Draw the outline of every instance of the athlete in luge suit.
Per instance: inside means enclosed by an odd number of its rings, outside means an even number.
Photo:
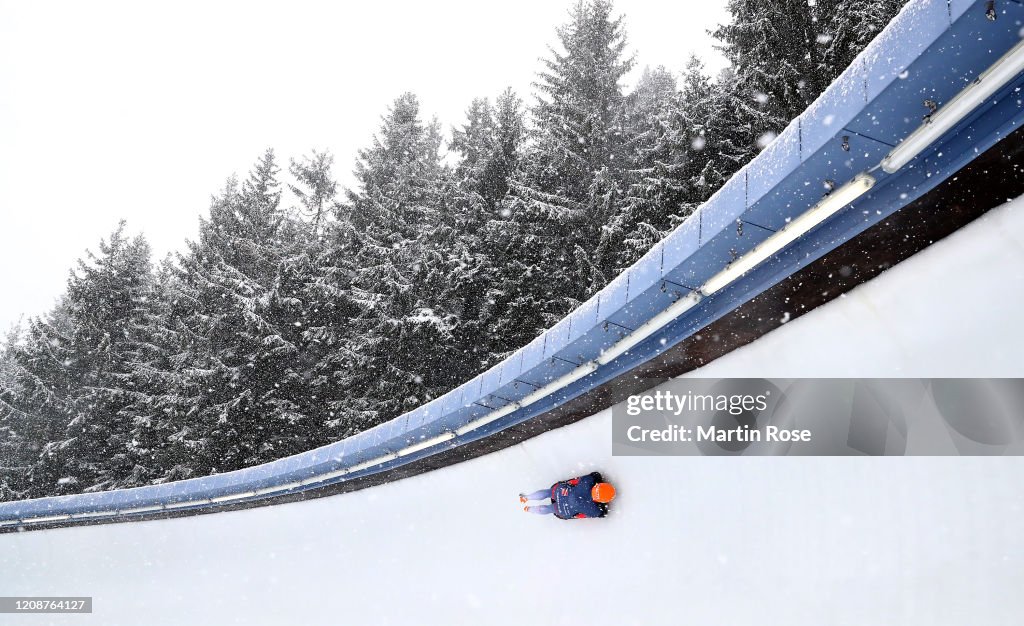
[[[548,489],[539,490],[529,494],[520,494],[520,502],[525,503],[531,500],[551,499],[551,504],[543,504],[523,507],[525,512],[539,514],[553,514],[560,519],[598,518],[607,515],[610,501],[615,497],[615,489],[611,484],[604,481],[600,473],[593,472],[587,475],[557,482]]]

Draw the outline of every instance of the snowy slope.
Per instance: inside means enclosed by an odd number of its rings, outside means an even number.
[[[703,377],[1024,377],[1024,219],[1024,199],[1019,198],[995,210],[846,295],[761,338],[753,344],[730,353],[692,374]]]
[[[1024,458],[610,458],[610,411],[488,456],[392,484],[316,501],[172,520],[0,535],[0,595],[94,595],[95,614],[3,619],[4,624],[524,624],[942,624],[1017,624],[1024,611],[1024,492],[1019,488]],[[709,376],[878,375],[1020,375],[1024,335],[1017,324],[1024,299],[1024,201],[1017,200],[832,303],[695,373]],[[598,467],[621,488],[610,519],[564,522],[521,513],[516,494]]]

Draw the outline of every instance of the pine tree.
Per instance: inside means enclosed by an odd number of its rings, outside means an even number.
[[[692,159],[689,135],[691,131],[683,114],[675,79],[664,67],[645,69],[635,89],[626,100],[625,122],[630,143],[630,169],[622,200],[616,208],[616,212],[602,230],[597,256],[604,259],[609,275],[615,275],[633,263],[662,237],[674,218],[680,219],[692,211],[692,191],[688,185],[686,166]]]
[[[432,248],[446,251],[446,258],[433,265],[434,273],[427,279],[438,299],[446,302],[456,321],[453,326],[454,344],[460,366],[457,380],[466,380],[499,359],[493,348],[494,338],[489,325],[493,320],[497,303],[491,290],[507,261],[488,238],[493,233],[492,224],[501,224],[509,215],[504,203],[515,179],[522,176],[520,169],[526,142],[526,122],[521,99],[510,89],[505,89],[491,109],[485,100],[476,101],[467,114],[470,122],[456,133],[452,146],[463,155],[455,170],[458,185],[447,205],[453,209],[446,214],[451,218],[435,234]],[[502,343],[497,353],[507,350]],[[485,112],[488,108],[492,112],[490,119]]]
[[[356,262],[349,289],[363,310],[351,321],[355,342],[349,346],[354,364],[353,382],[362,395],[341,400],[336,405],[338,418],[358,430],[385,421],[452,386],[452,370],[436,360],[452,345],[452,315],[435,307],[436,295],[422,290],[425,277],[431,274],[439,260],[431,246],[444,219],[447,171],[440,159],[441,138],[437,121],[425,126],[420,119],[418,99],[407,93],[399,97],[385,117],[371,148],[361,151],[356,171],[360,189],[349,192],[348,214],[353,224]]]
[[[612,3],[606,0],[580,0],[571,13],[569,22],[558,29],[557,34],[564,53],[551,48],[551,58],[544,60],[546,70],[540,73],[535,85],[539,92],[539,101],[534,111],[537,127],[536,167],[532,174],[540,191],[562,199],[567,208],[579,208],[591,224],[601,224],[608,214],[606,205],[594,196],[607,191],[599,183],[612,184],[623,165],[624,141],[622,123],[624,99],[620,82],[633,65],[633,58],[625,56],[626,42],[622,17],[613,17]]]
[[[527,128],[522,100],[510,87],[496,98],[495,113],[495,129],[494,144],[489,162],[485,171],[485,175],[490,191],[488,206],[495,209],[509,192],[511,183],[519,174],[527,133]]]
[[[107,241],[100,243],[100,255],[89,254],[89,261],[80,261],[78,271],[70,277],[65,301],[74,324],[74,348],[80,388],[73,405],[74,415],[66,430],[66,440],[60,446],[63,476],[75,478],[85,490],[103,490],[122,483],[133,471],[130,434],[132,418],[124,413],[137,394],[132,365],[139,348],[137,328],[145,313],[151,278],[150,248],[142,236],[129,240],[123,236],[123,222]]]
[[[41,446],[39,441],[32,441],[29,426],[34,421],[34,416],[22,412],[16,406],[24,403],[25,391],[18,379],[18,364],[15,359],[15,352],[21,345],[22,332],[19,325],[12,328],[7,335],[4,343],[0,348],[0,501],[13,500],[23,496],[26,486],[27,472],[35,459]]]
[[[820,51],[819,70],[821,82],[825,87],[834,80],[852,63],[855,58],[881,31],[896,15],[908,0],[815,0],[814,5],[814,22],[817,34],[815,40]]]
[[[305,287],[312,310],[304,336],[307,340],[305,356],[309,363],[309,392],[325,418],[321,443],[340,438],[353,432],[351,423],[361,423],[362,410],[353,408],[359,402],[358,373],[366,359],[355,349],[360,337],[352,321],[368,312],[373,303],[355,285],[359,267],[357,256],[362,246],[362,237],[353,225],[346,207],[342,205],[335,208],[336,217],[325,224],[323,237],[317,240],[313,269]]]
[[[55,454],[54,445],[63,439],[64,431],[73,416],[72,406],[78,386],[73,347],[73,321],[62,301],[47,315],[29,319],[26,330],[8,338],[5,354],[5,381],[0,393],[5,444],[5,498],[25,498],[76,492],[80,489],[74,476],[62,481],[59,464],[48,459]]]
[[[713,34],[722,41],[721,49],[732,64],[736,109],[744,118],[743,122],[759,130],[762,146],[812,103],[898,11],[906,0],[729,0],[728,8],[732,16],[731,22],[716,29]]]
[[[724,43],[720,48],[731,63],[734,76],[736,98],[745,105],[741,111],[752,120],[754,128],[764,135],[777,134],[795,117],[806,108],[828,83],[821,84],[820,65],[814,10],[806,0],[729,0],[728,5],[733,21],[714,30],[714,35]]]
[[[123,411],[131,420],[131,444],[129,450],[132,473],[118,486],[130,487],[191,477],[195,474],[194,457],[200,447],[197,441],[198,425],[188,420],[187,409],[189,402],[183,395],[182,376],[184,349],[182,319],[176,314],[183,309],[175,298],[181,288],[176,284],[177,270],[169,256],[161,262],[151,284],[146,306],[136,328],[138,347],[131,364],[135,392],[134,401]]]
[[[553,50],[535,84],[540,97],[533,111],[534,123],[531,145],[518,160],[520,173],[511,177],[511,190],[502,203],[499,216],[490,221],[482,238],[495,257],[493,276],[479,324],[493,336],[488,349],[491,360],[530,341],[611,279],[608,265],[595,255],[603,228],[615,213],[626,182],[629,141],[625,134],[625,100],[620,82],[634,63],[626,54],[626,40],[622,17],[614,17],[612,4],[605,0],[578,1],[568,23],[556,30],[562,50]]]
[[[572,255],[579,247],[566,245],[566,239],[571,238],[573,224],[548,204],[524,199],[519,191],[508,196],[501,206],[504,214],[489,221],[481,237],[490,251],[488,286],[478,324],[485,341],[487,363],[493,364],[512,351],[526,344],[556,322],[578,304],[586,291],[575,274],[581,268],[591,268],[589,259]]]
[[[612,255],[615,274],[630,266],[706,201],[744,163],[754,156],[751,130],[736,122],[743,117],[732,107],[736,102],[727,85],[714,82],[705,74],[703,64],[692,55],[686,65],[678,88],[670,74],[662,68],[645,72],[629,99],[629,110],[632,163],[628,189],[619,211],[604,230],[600,255]]]
[[[483,201],[493,205],[493,199],[487,190],[486,169],[496,145],[496,133],[493,107],[487,98],[474,98],[466,112],[467,122],[460,128],[453,128],[450,148],[460,153],[461,158],[455,170],[456,179],[467,192],[479,195]]]
[[[24,495],[46,495],[106,489],[120,484],[132,473],[130,429],[130,418],[125,411],[137,394],[132,373],[132,362],[140,343],[135,329],[145,307],[150,280],[149,246],[142,237],[125,238],[123,223],[107,240],[101,241],[97,255],[90,252],[69,277],[67,291],[60,305],[50,315],[30,321],[28,332],[9,350],[7,386],[1,402],[17,426],[12,428],[24,447],[36,453],[25,475],[27,482],[22,485]]]
[[[196,425],[191,438],[198,441],[197,470],[204,473],[231,470],[279,458],[308,448],[311,441],[318,441],[321,422],[305,391],[307,365],[300,357],[308,311],[301,297],[309,268],[300,233],[304,230],[288,219],[281,208],[277,166],[271,149],[259,160],[241,187],[232,179],[211,204],[209,220],[201,220],[199,242],[190,244],[188,253],[181,256],[176,299],[181,307],[183,350],[188,367],[182,369],[183,384],[180,394],[190,402],[182,408]]]
[[[372,147],[360,151],[355,173],[360,190],[348,192],[351,219],[355,225],[380,243],[388,245],[414,239],[422,226],[426,226],[436,219],[436,182],[443,169],[439,152],[442,142],[439,124],[436,120],[426,126],[420,118],[419,103],[414,94],[406,93],[395,100],[387,115],[382,118],[382,124]]]
[[[334,157],[328,152],[320,152],[313,150],[311,156],[304,157],[301,161],[291,160],[289,171],[295,178],[298,184],[289,185],[289,188],[301,203],[304,214],[312,221],[314,234],[318,231],[331,206],[337,194],[337,184],[331,173]]]
[[[484,211],[493,212],[508,192],[510,181],[515,174],[520,160],[525,134],[525,124],[521,101],[509,87],[499,96],[493,107],[487,98],[475,98],[466,113],[467,123],[460,129],[453,129],[452,149],[460,153],[461,158],[455,170],[455,177],[462,192],[478,197]],[[474,200],[467,200],[465,204],[475,204]]]

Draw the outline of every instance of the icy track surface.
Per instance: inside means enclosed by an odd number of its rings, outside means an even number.
[[[93,615],[1,617],[2,624],[578,624],[1017,625],[1024,610],[1024,521],[1023,458],[611,458],[610,413],[606,412],[492,455],[396,483],[317,501],[165,521],[0,535],[0,595],[86,595],[95,597]],[[700,371],[697,375],[1022,376],[1020,313],[1024,304],[1024,204],[1018,199],[865,285]],[[598,468],[620,487],[609,519],[568,522],[522,513],[516,494]]]

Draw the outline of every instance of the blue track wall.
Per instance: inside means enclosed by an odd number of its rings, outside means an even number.
[[[542,335],[499,364],[442,397],[386,423],[329,446],[256,467],[215,476],[141,488],[0,504],[0,527],[104,518],[131,519],[169,510],[204,509],[315,488],[376,473],[488,435],[549,410],[645,362],[923,195],[1018,126],[1024,117],[1020,94],[1020,76],[904,168],[890,176],[876,169],[876,187],[739,280],[701,302],[620,357],[558,391],[497,420],[425,450],[390,457],[407,446],[448,433],[523,397],[589,361],[679,299],[821,200],[826,179],[839,185],[872,168],[895,146],[921,124],[925,98],[944,104],[1020,40],[1024,7],[1014,2],[1000,2],[998,20],[986,20],[984,0],[913,0],[840,77],[763,152],[739,172],[681,226],[595,296]],[[360,469],[361,464],[384,457],[382,462]]]

